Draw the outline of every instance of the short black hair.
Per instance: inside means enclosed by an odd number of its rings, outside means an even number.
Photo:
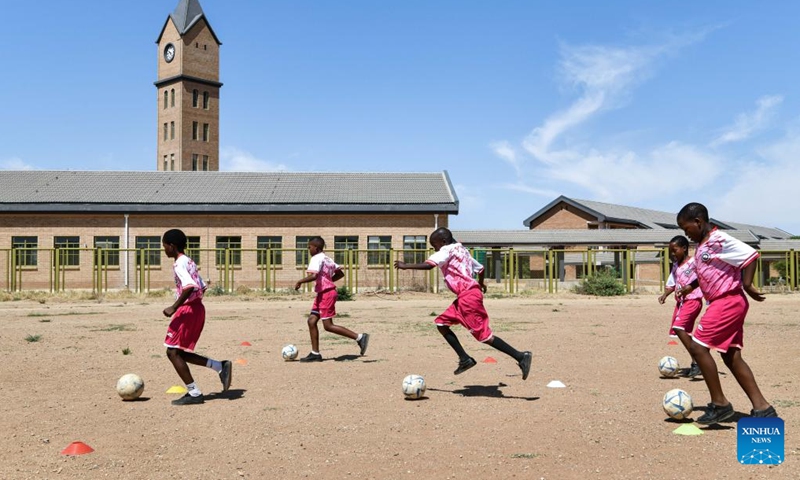
[[[308,242],[308,244],[315,244],[318,248],[323,249],[325,248],[325,240],[320,236],[315,236],[311,238],[310,238]]]
[[[183,253],[186,247],[187,243],[187,238],[185,234],[181,230],[177,229],[171,229],[164,233],[162,239],[162,243],[167,244],[171,244],[175,246],[179,252]]]
[[[669,243],[674,243],[680,247],[688,250],[689,246],[689,242],[687,238],[685,236],[681,235],[677,235],[671,239]]]
[[[688,220],[698,218],[705,222],[709,222],[709,216],[707,208],[703,205],[696,202],[691,203],[687,204],[681,209],[677,215],[677,219],[680,223],[681,220]]]
[[[453,237],[452,232],[448,229],[444,227],[440,227],[430,234],[430,239],[437,238],[441,238],[445,245],[456,243],[455,239]]]

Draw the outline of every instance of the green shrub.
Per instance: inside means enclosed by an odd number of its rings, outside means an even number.
[[[349,288],[345,286],[337,287],[338,301],[352,301],[353,299],[353,295]]]
[[[617,279],[614,271],[610,270],[601,270],[594,274],[583,279],[582,283],[574,287],[573,290],[576,293],[585,295],[610,296],[625,295],[625,288]]]

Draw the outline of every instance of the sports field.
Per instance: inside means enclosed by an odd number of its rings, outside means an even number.
[[[685,366],[689,358],[681,346],[668,345],[667,329],[673,304],[659,305],[655,294],[613,298],[582,297],[569,294],[486,299],[495,332],[514,347],[533,350],[532,376],[523,382],[515,362],[457,329],[457,334],[479,365],[460,376],[453,376],[457,358],[437,332],[431,320],[453,300],[450,294],[357,295],[355,301],[338,303],[339,324],[372,334],[367,355],[359,358],[356,343],[321,331],[322,363],[284,362],[279,352],[286,343],[297,344],[303,357],[310,348],[305,318],[312,299],[309,295],[274,297],[207,297],[208,318],[197,352],[219,359],[235,360],[232,389],[223,395],[214,371],[192,366],[192,371],[207,400],[204,405],[175,407],[167,390],[180,382],[161,346],[168,321],[160,312],[173,301],[167,294],[84,300],[49,298],[0,302],[0,479],[118,478],[131,479],[423,478],[428,479],[628,479],[767,479],[800,478],[800,299],[799,295],[770,295],[764,303],[752,303],[745,331],[745,355],[763,392],[786,422],[785,463],[779,467],[739,465],[735,421],[691,437],[672,433],[682,424],[665,419],[660,400],[668,389],[684,388],[700,407],[710,400],[702,379],[660,379],[656,366],[662,355],[674,355]],[[147,383],[140,401],[122,402],[113,388],[118,377],[133,371]],[[724,389],[740,416],[748,414],[751,404],[719,360]],[[423,400],[405,401],[400,387],[403,377],[412,373],[424,375],[429,390]],[[59,453],[73,441],[83,441],[96,451],[78,457]],[[547,388],[553,379],[564,383],[566,388]]]

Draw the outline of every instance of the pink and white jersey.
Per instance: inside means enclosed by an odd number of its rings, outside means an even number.
[[[187,289],[194,289],[193,293],[189,296],[185,303],[188,303],[203,298],[203,292],[205,285],[197,270],[197,267],[193,260],[187,256],[179,253],[173,264],[174,279],[176,286],[176,298],[179,298],[183,291]]]
[[[340,266],[338,265],[322,251],[311,258],[307,269],[307,273],[312,273],[317,274],[315,285],[315,292],[324,292],[336,288],[335,284],[332,279],[332,277],[336,271],[340,269]]]
[[[485,268],[481,264],[472,258],[469,252],[460,242],[442,246],[439,251],[430,256],[426,261],[426,263],[440,267],[447,287],[457,295],[479,284],[473,277],[473,274],[482,272]]]
[[[742,289],[741,270],[759,257],[759,252],[746,244],[715,228],[711,231],[707,240],[699,245],[695,253],[696,273],[704,296],[710,302],[732,291]]]
[[[695,261],[694,257],[689,257],[682,265],[674,264],[666,284],[667,287],[674,287],[676,292],[686,286],[691,284],[697,277],[695,266]],[[702,289],[698,287],[694,289],[691,293],[682,298],[676,297],[676,301],[699,299],[703,297]]]

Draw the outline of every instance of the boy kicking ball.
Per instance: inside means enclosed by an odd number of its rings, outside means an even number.
[[[454,239],[448,228],[439,228],[430,235],[430,242],[436,252],[423,263],[411,264],[395,261],[394,265],[396,269],[430,270],[437,266],[441,269],[446,285],[457,297],[450,307],[434,320],[438,330],[460,358],[454,374],[458,375],[475,366],[477,362],[467,354],[457,337],[451,329],[451,325],[460,324],[468,329],[476,340],[489,345],[515,359],[522,372],[522,379],[526,380],[530,371],[532,356],[531,351],[518,351],[498,337],[494,335],[489,325],[489,318],[483,304],[483,295],[486,291],[484,280],[484,267],[472,258],[468,250]],[[478,275],[477,282],[473,277],[474,273]]]

